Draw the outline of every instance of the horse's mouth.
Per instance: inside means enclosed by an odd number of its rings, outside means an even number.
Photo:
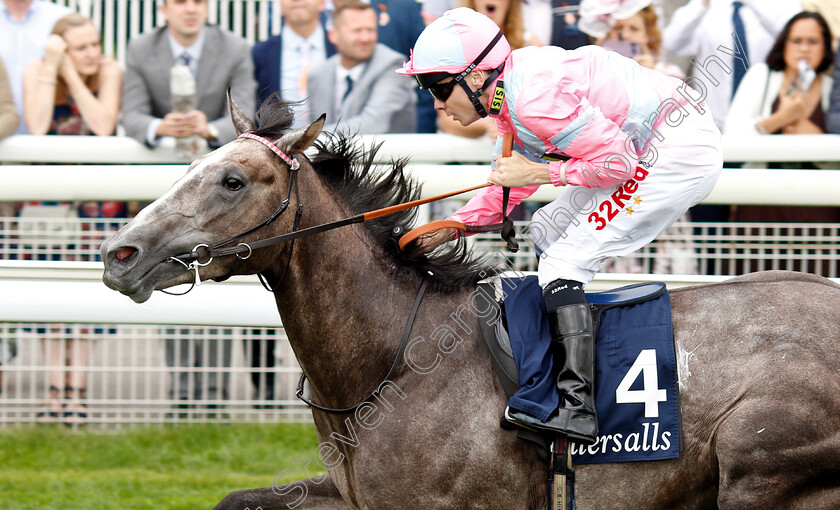
[[[150,265],[146,271],[138,276],[138,266],[133,267],[121,273],[117,267],[107,263],[103,277],[103,281],[106,286],[127,296],[137,303],[143,303],[150,298],[154,290],[159,290],[190,281],[191,277],[184,266],[166,258]],[[131,261],[131,257],[137,257],[135,252],[124,260]]]

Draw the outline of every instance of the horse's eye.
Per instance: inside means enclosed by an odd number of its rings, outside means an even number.
[[[224,186],[228,189],[234,191],[241,189],[243,185],[241,181],[237,179],[232,177],[227,177],[224,182]]]

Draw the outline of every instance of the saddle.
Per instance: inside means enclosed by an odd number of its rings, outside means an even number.
[[[609,373],[624,370],[615,365],[616,356],[626,363],[627,356],[635,356],[637,352],[629,353],[621,352],[622,335],[647,336],[651,332],[650,325],[644,325],[637,331],[631,327],[632,334],[620,331],[628,321],[632,322],[631,314],[639,314],[642,308],[657,307],[661,310],[662,298],[669,303],[665,285],[661,281],[631,285],[607,291],[586,294],[592,315],[595,339],[601,330],[605,311],[618,309],[608,315],[608,319],[604,325],[608,327],[603,333],[609,340],[596,340],[596,360],[600,354],[610,361]],[[540,293],[535,300],[541,302],[541,292],[535,276],[507,280],[502,277],[494,277],[479,284],[478,292],[496,303],[498,312],[492,320],[479,320],[481,332],[490,350],[492,361],[500,383],[509,400],[520,388],[520,379],[508,329],[508,320],[521,321],[540,320],[539,310],[535,310],[533,316],[523,317],[523,309],[516,310],[516,316],[510,317],[504,301],[507,294],[515,292]],[[502,419],[500,424],[502,428],[517,431],[517,437],[536,445],[540,457],[547,462],[550,458],[551,446],[554,439],[534,431],[519,428]],[[576,454],[573,446],[572,452],[579,462],[587,463],[621,461],[630,459],[617,460],[616,456],[586,455],[582,447]],[[666,385],[670,392],[676,393],[676,368],[674,363],[672,372],[674,385]],[[673,337],[667,337],[671,347],[670,357],[673,361]],[[659,319],[670,324],[670,305],[667,309],[667,319]],[[634,460],[649,460],[636,455]],[[599,410],[599,423],[603,423]],[[609,381],[612,386],[616,381]],[[596,391],[599,384],[596,380]],[[643,303],[643,307],[635,307]]]
[[[502,278],[495,278],[488,281],[484,281],[479,284],[479,291],[488,296],[494,296],[500,310],[500,320],[488,325],[486,321],[479,321],[482,334],[490,350],[492,359],[501,385],[509,399],[519,388],[519,376],[507,329],[507,317],[503,297]],[[593,319],[594,337],[598,335],[603,311],[620,306],[630,306],[658,298],[666,291],[665,283],[661,282],[650,282],[630,285],[623,287],[595,293],[586,293]]]

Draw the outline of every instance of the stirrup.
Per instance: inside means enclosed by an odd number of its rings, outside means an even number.
[[[504,418],[507,422],[512,424],[518,427],[535,432],[540,432],[540,430],[532,426],[526,422],[519,420],[509,414],[511,409],[509,406],[506,406],[504,412]]]

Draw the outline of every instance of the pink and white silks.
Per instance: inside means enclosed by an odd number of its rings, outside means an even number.
[[[543,287],[559,277],[589,283],[608,257],[627,255],[647,244],[711,192],[722,168],[720,134],[703,102],[688,100],[699,96],[681,81],[641,66],[629,59],[593,45],[570,51],[555,47],[529,47],[511,52],[499,79],[504,83],[504,100],[498,114],[493,114],[500,134],[492,158],[499,156],[503,134],[513,132],[516,150],[532,160],[543,161],[552,154],[570,155],[569,161],[547,161],[553,185],[573,187],[535,213],[527,230],[540,254],[539,279]],[[501,222],[502,187],[492,186],[483,189],[450,218],[470,225],[482,225]],[[511,189],[509,210],[536,191],[537,185]],[[493,96],[494,85],[486,92]]]

